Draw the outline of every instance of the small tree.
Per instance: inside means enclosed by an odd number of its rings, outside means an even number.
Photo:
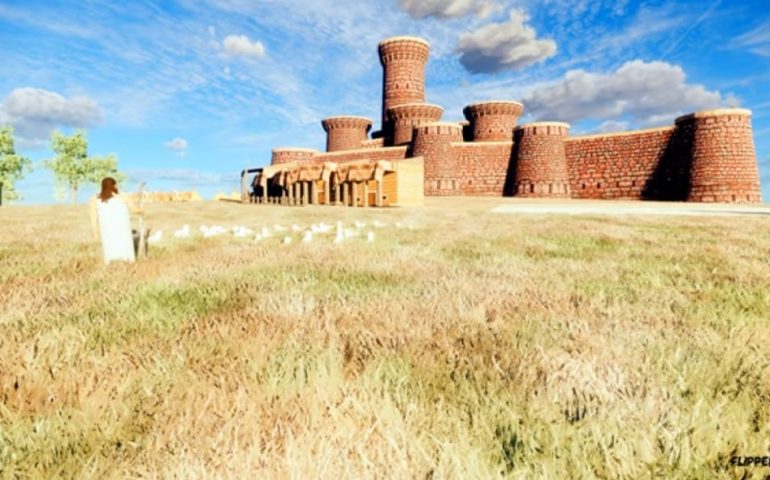
[[[2,126],[0,129],[0,207],[5,199],[8,201],[22,198],[15,189],[14,183],[22,178],[27,173],[31,172],[31,160],[22,156],[16,155],[14,146],[13,133],[13,128],[9,126]]]
[[[45,164],[52,170],[57,180],[69,187],[73,204],[77,204],[77,193],[79,186],[85,183],[94,183],[98,185],[102,178],[106,176],[112,176],[119,182],[125,179],[125,175],[117,171],[117,160],[113,154],[106,157],[89,157],[87,153],[87,140],[85,131],[79,130],[69,137],[57,131],[52,132],[52,149],[57,155]]]

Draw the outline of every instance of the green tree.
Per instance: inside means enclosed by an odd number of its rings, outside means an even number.
[[[4,200],[10,201],[21,198],[14,186],[15,182],[31,171],[31,161],[27,158],[15,154],[13,135],[13,128],[9,126],[2,126],[0,129],[0,206],[2,206]]]
[[[53,159],[47,161],[46,166],[51,169],[58,181],[66,185],[70,191],[72,203],[76,205],[78,188],[85,183],[94,183],[98,185],[103,177],[111,176],[121,183],[126,177],[117,170],[117,158],[113,155],[102,157],[89,157],[86,134],[84,130],[79,130],[69,137],[57,131],[52,132],[52,149],[56,155]]]

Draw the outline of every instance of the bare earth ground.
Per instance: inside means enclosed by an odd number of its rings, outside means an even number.
[[[767,207],[747,207],[748,214],[722,215],[743,208],[717,205],[718,216],[692,205],[431,198],[423,209],[297,208],[214,203],[148,205],[145,221],[165,234],[144,262],[104,267],[99,246],[90,239],[87,207],[1,207],[0,218],[0,478],[688,478],[762,478],[770,469],[730,466],[732,455],[768,455],[770,448],[770,218]],[[229,235],[203,240],[197,232],[199,224],[251,227],[376,219],[387,224],[370,244],[358,236],[336,246],[327,234],[308,244],[280,245],[283,235],[258,242]],[[194,229],[193,239],[173,239],[171,233],[186,223]]]

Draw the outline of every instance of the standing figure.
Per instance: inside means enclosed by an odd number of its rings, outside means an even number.
[[[101,239],[104,262],[108,264],[114,260],[134,262],[135,258],[134,244],[129,215],[129,208],[118,194],[117,183],[113,177],[105,177],[101,183],[101,191],[91,202],[91,215],[94,238]]]

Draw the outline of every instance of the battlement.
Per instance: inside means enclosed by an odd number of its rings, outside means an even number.
[[[552,135],[567,136],[570,126],[569,124],[561,122],[538,122],[534,123],[526,124],[516,128],[516,134],[533,135]]]
[[[478,102],[467,105],[463,111],[464,114],[468,120],[481,116],[490,115],[503,115],[519,117],[524,112],[524,105],[520,102],[505,100],[489,100],[491,101]]]
[[[414,129],[416,132],[422,135],[442,135],[459,136],[459,139],[462,139],[462,125],[452,122],[432,122],[420,126]]]
[[[430,119],[431,122],[435,122],[439,120],[445,109],[437,105],[424,103],[408,103],[395,106],[388,109],[388,117],[393,120],[402,120],[411,119],[426,120]]]
[[[422,103],[409,103],[399,105],[389,108],[387,112],[390,123],[393,129],[393,145],[400,145],[407,144],[412,141],[414,128],[427,123],[432,123],[438,121],[441,117],[443,113],[443,108],[437,105]]]
[[[472,141],[501,141],[511,139],[518,120],[524,109],[523,104],[513,101],[494,100],[474,103],[465,107],[463,111],[464,115],[470,122],[471,135]]]
[[[426,41],[418,37],[402,36],[396,36],[384,40],[379,43],[378,47],[381,64],[385,66],[395,61],[403,61],[403,60],[427,63],[430,50],[430,44]]]
[[[675,124],[678,124],[700,119],[711,118],[727,117],[726,120],[729,121],[732,119],[742,119],[747,117],[751,117],[752,113],[751,110],[739,108],[723,108],[721,109],[715,109],[697,112],[681,116],[675,119]]]
[[[355,149],[360,148],[363,142],[367,140],[367,135],[372,126],[372,120],[366,117],[352,116],[337,116],[324,119],[321,123],[327,135],[326,151],[329,152]]]
[[[365,117],[355,116],[334,116],[322,120],[322,126],[325,131],[328,132],[333,129],[349,128],[358,129],[363,129],[368,133],[372,126],[373,122],[371,119]]]

